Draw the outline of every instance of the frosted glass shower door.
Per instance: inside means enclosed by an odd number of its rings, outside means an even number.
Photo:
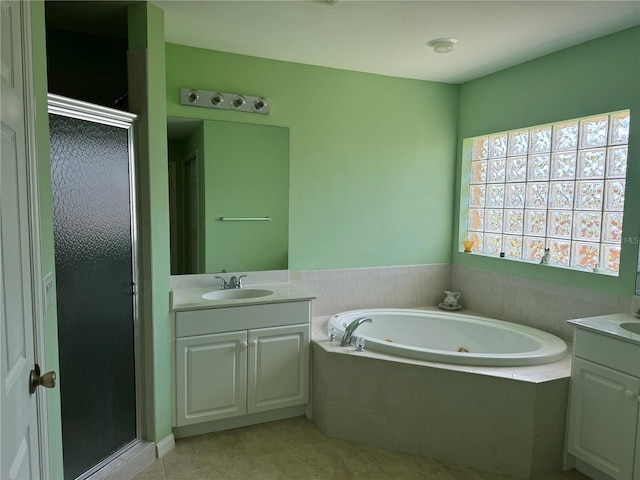
[[[133,290],[135,275],[133,250],[132,193],[130,178],[130,129],[117,125],[100,123],[87,116],[80,118],[54,114],[50,106],[51,171],[53,196],[57,305],[59,343],[64,473],[65,479],[77,478],[138,437],[136,414],[135,301]]]

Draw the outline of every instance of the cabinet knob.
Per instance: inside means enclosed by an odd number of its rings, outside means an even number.
[[[250,346],[252,347],[256,347],[257,345],[257,341],[254,340],[250,342]]]
[[[634,398],[636,396],[634,392],[630,390],[626,390],[625,392],[625,396],[628,398]]]
[[[247,343],[246,341],[241,341],[240,344],[241,347],[246,348],[248,344]]]

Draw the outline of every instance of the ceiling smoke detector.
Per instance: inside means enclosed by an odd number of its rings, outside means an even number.
[[[451,52],[454,48],[455,44],[457,43],[457,39],[453,38],[438,38],[440,39],[435,39],[428,42],[427,45],[433,49],[435,53],[447,53]]]

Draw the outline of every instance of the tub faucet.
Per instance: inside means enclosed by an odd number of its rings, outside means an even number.
[[[349,346],[351,343],[352,337],[355,331],[361,324],[366,322],[368,323],[372,323],[372,318],[362,317],[352,321],[346,328],[341,341],[341,346]]]

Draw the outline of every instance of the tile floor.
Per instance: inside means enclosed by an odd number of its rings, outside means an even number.
[[[467,467],[450,464],[423,457],[389,451],[326,437],[305,416],[274,422],[177,440],[175,449],[156,461],[134,479],[137,480],[285,480],[341,480],[345,479],[382,480],[512,480],[508,476],[484,472]],[[575,471],[543,476],[538,480],[589,480],[585,475]]]

